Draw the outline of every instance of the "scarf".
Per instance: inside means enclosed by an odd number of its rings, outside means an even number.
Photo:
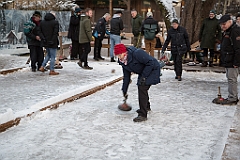
[[[119,58],[119,61],[125,65],[127,65],[127,55],[125,55],[123,59],[124,60],[120,60]]]

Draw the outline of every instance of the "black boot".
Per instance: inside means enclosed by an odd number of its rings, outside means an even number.
[[[114,57],[111,57],[111,62],[116,62],[114,59]]]
[[[209,66],[209,67],[213,67],[213,57],[210,57]]]
[[[206,57],[204,57],[204,61],[202,65],[200,66],[203,67],[207,67],[208,63],[208,58]]]

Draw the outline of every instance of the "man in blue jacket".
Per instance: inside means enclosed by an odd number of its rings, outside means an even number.
[[[130,81],[131,74],[132,72],[138,74],[138,83],[137,81],[138,89],[138,96],[140,109],[138,111],[137,109],[138,116],[132,120],[135,122],[139,122],[147,120],[147,112],[151,110],[150,105],[148,93],[148,91],[151,85],[155,85],[159,83],[160,83],[160,65],[158,61],[154,58],[141,49],[138,49],[132,46],[126,48],[122,43],[115,45],[114,50],[115,55],[118,56],[118,63],[122,66],[123,70],[123,83],[122,87],[123,95],[126,99],[127,96],[127,92]]]

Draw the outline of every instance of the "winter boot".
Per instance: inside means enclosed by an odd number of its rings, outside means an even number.
[[[147,117],[144,117],[139,115],[139,116],[133,119],[134,122],[140,122],[148,120],[147,119]]]
[[[203,67],[207,67],[208,62],[207,64],[208,61],[208,58],[206,57],[204,57],[204,61],[202,65],[200,66]]]
[[[178,77],[178,81],[182,81],[182,80],[181,76],[176,76]]]
[[[111,57],[111,61],[109,62],[116,62],[114,59],[114,57]]]
[[[80,60],[77,64],[82,68],[83,68],[82,63]]]
[[[50,71],[49,75],[58,75],[59,73],[54,71],[53,69],[52,71]]]
[[[39,71],[44,72],[45,70],[43,66],[42,65],[39,69]]]
[[[209,66],[209,67],[213,67],[213,57],[210,57]]]
[[[91,67],[87,65],[88,66],[84,66],[83,69],[92,70],[94,68],[92,67]]]

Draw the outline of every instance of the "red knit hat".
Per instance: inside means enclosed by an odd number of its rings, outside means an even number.
[[[117,55],[127,52],[127,50],[125,46],[124,45],[124,44],[119,43],[121,44],[116,44],[114,47],[114,54]]]

